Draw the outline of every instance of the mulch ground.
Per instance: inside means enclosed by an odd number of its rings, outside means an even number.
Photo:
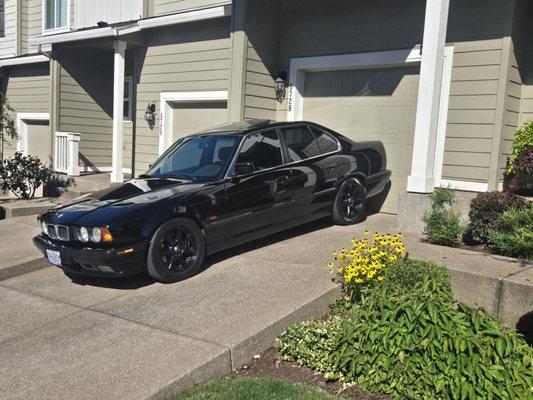
[[[338,395],[349,399],[366,400],[390,400],[386,395],[363,392],[355,386],[344,388],[342,383],[326,381],[322,375],[318,374],[306,367],[301,367],[295,363],[276,360],[277,348],[271,347],[262,354],[238,370],[234,372],[233,376],[238,378],[239,376],[276,378],[317,388],[334,395]]]

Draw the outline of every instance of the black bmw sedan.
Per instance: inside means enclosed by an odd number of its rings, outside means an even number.
[[[381,193],[389,182],[391,173],[386,168],[386,155],[381,142],[354,142],[336,132],[313,123],[275,123],[268,121],[248,120],[224,125],[179,139],[142,175],[125,183],[79,198],[47,211],[38,217],[43,232],[32,240],[52,264],[61,267],[68,276],[79,274],[119,277],[145,272],[161,282],[174,282],[191,276],[199,270],[206,255],[313,220],[330,216],[336,224],[353,224],[364,218],[367,199]]]

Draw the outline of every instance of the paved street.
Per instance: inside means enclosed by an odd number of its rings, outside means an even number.
[[[58,268],[48,267],[0,282],[0,399],[108,399],[162,397],[176,385],[181,389],[189,387],[197,381],[229,372],[231,367],[238,367],[264,348],[292,321],[323,313],[337,293],[325,267],[333,250],[349,243],[353,233],[364,227],[336,227],[320,222],[222,253],[210,259],[208,268],[193,279],[170,285],[157,284],[143,277],[119,281],[90,279],[73,283]],[[394,218],[377,215],[369,218],[373,225],[394,226]]]

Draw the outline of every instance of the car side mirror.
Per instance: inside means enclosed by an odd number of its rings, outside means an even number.
[[[251,162],[243,162],[239,163],[236,163],[234,169],[234,174],[237,175],[246,175],[255,172],[255,168],[253,163]]]

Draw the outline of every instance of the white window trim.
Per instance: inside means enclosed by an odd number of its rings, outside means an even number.
[[[162,92],[160,96],[160,110],[159,155],[161,155],[172,143],[172,130],[173,112],[172,103],[181,102],[195,102],[228,101],[228,91],[204,91],[202,92]]]
[[[17,130],[19,134],[19,138],[17,142],[17,151],[21,152],[26,155],[28,154],[28,136],[27,121],[49,121],[50,118],[49,113],[17,113],[16,118],[16,124]]]
[[[129,87],[128,94],[127,92],[128,97],[124,97],[124,101],[128,100],[128,109],[127,116],[123,118],[124,123],[125,122],[132,122],[132,112],[133,108],[132,108],[133,86],[133,77],[131,76],[125,76],[124,79],[124,83],[128,82],[128,89]],[[126,92],[123,93],[126,95]]]
[[[420,64],[422,57],[419,48],[396,50],[388,51],[312,57],[296,58],[291,59],[290,67],[287,121],[297,121],[302,119],[304,99],[303,95],[305,87],[305,73],[311,71],[321,71],[363,68],[395,66]],[[441,105],[439,117],[439,124],[436,148],[435,173],[435,187],[442,185],[442,169],[447,119],[454,46],[446,46],[445,51],[443,81],[441,91]]]
[[[67,32],[71,30],[71,0],[67,0],[67,17],[66,26],[57,28],[46,28],[46,6],[47,0],[42,0],[42,36],[50,35]]]

